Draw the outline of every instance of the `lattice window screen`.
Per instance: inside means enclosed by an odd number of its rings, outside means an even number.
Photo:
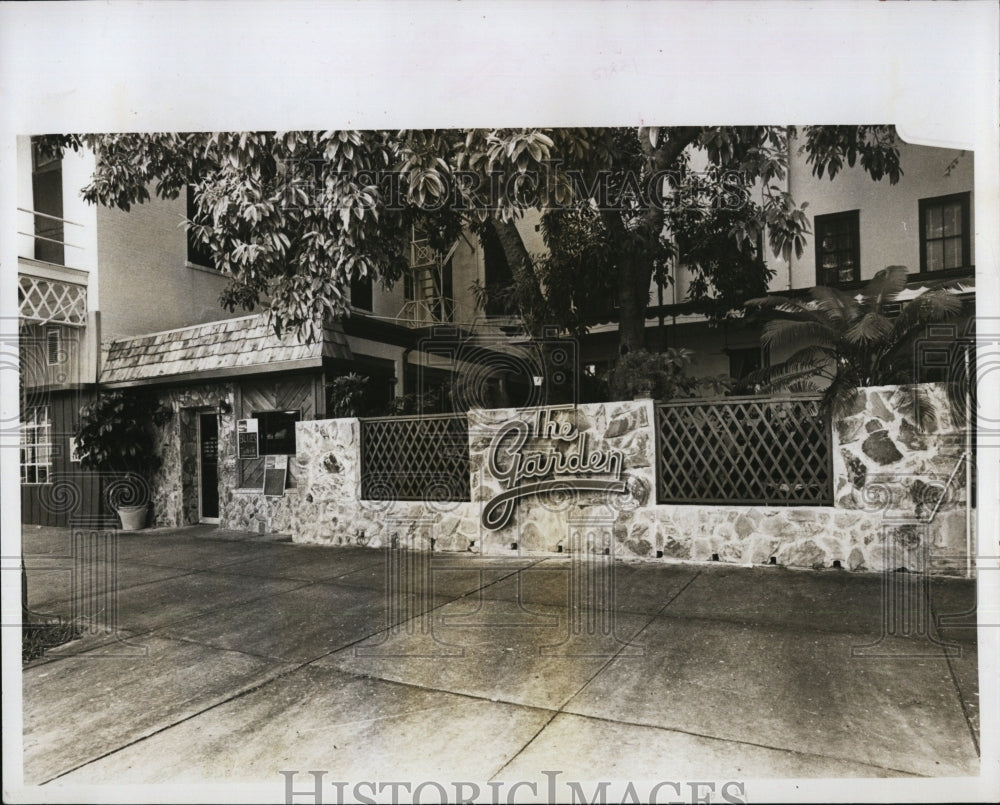
[[[829,423],[821,410],[819,397],[778,400],[761,398],[662,404],[657,407],[658,495],[660,503],[735,503],[777,505],[833,505],[831,432]]]
[[[361,420],[362,482],[362,498],[370,500],[413,500],[470,501],[470,469],[467,419],[464,415],[454,416],[398,417]]]

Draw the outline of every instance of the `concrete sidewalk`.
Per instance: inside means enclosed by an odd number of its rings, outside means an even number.
[[[118,535],[116,562],[89,548],[73,557],[68,531],[24,527],[31,609],[41,613],[70,615],[74,561],[77,567],[77,606],[119,626],[117,636],[100,629],[27,665],[23,676],[25,782],[53,787],[100,783],[282,782],[281,770],[323,770],[327,780],[541,781],[543,770],[559,770],[566,780],[726,779],[808,777],[970,776],[978,774],[978,693],[974,582],[938,579],[930,583],[930,616],[966,613],[963,625],[940,630],[911,622],[902,630],[882,617],[886,596],[919,594],[920,580],[900,573],[890,577],[733,566],[612,562],[604,557],[520,556],[505,558],[295,545],[201,527]],[[309,790],[312,778],[301,771],[293,785]],[[111,564],[118,580],[100,580]]]

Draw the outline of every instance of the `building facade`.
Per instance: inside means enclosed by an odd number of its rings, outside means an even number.
[[[550,342],[528,339],[521,325],[490,303],[482,310],[472,286],[495,287],[511,280],[499,243],[467,233],[439,256],[415,233],[411,245],[409,277],[390,288],[363,278],[351,284],[351,315],[326,327],[321,340],[309,345],[269,331],[263,314],[227,314],[217,301],[226,281],[189,240],[182,226],[190,199],[153,199],[126,212],[87,204],[79,196],[93,169],[93,156],[83,151],[48,159],[25,137],[18,144],[20,351],[22,371],[21,502],[24,522],[63,525],[74,516],[107,512],[102,492],[107,480],[81,470],[72,449],[81,407],[101,389],[151,388],[171,407],[175,417],[160,435],[163,466],[148,492],[153,505],[151,525],[171,526],[213,521],[231,527],[287,531],[290,515],[283,494],[265,494],[266,469],[282,462],[288,487],[298,486],[303,469],[296,464],[295,423],[328,417],[334,381],[351,372],[369,377],[366,409],[389,411],[391,401],[409,397],[420,400],[449,382],[455,410],[581,401],[580,376],[612,366],[617,353],[617,322],[613,304],[579,343],[553,332]],[[975,285],[973,156],[946,149],[901,145],[902,177],[897,185],[872,181],[859,167],[847,168],[833,181],[816,178],[793,144],[786,188],[798,202],[807,201],[812,232],[805,254],[787,263],[768,254],[772,293],[803,293],[817,284],[857,289],[888,264],[909,267],[913,295],[939,280],[959,281],[971,307]],[[651,286],[646,332],[649,346],[687,347],[695,352],[695,374],[740,377],[783,356],[766,354],[758,326],[736,321],[714,327],[685,300],[693,277],[680,266],[668,287]],[[527,214],[517,225],[530,254],[543,250],[537,214]],[[239,432],[257,427],[256,452],[239,452]]]
[[[458,240],[447,255],[435,255],[417,235],[411,245],[412,275],[390,288],[367,279],[351,283],[351,315],[326,327],[322,341],[306,344],[270,333],[263,314],[227,313],[218,302],[226,280],[187,236],[182,224],[189,212],[190,198],[152,199],[127,211],[86,204],[80,194],[95,168],[92,153],[67,151],[61,158],[45,156],[29,137],[18,139],[18,233],[19,343],[22,391],[20,473],[23,522],[64,526],[72,518],[109,512],[102,493],[110,479],[81,469],[73,450],[81,409],[100,389],[151,388],[175,411],[174,421],[161,434],[162,469],[149,490],[156,526],[208,522],[281,527],[281,504],[263,496],[264,465],[270,455],[294,456],[294,421],[324,418],[332,381],[350,372],[368,377],[367,406],[374,411],[407,394],[427,394],[469,361],[491,361],[520,331],[507,320],[478,318],[473,284],[497,285],[510,277],[495,248],[469,235]],[[261,423],[260,452],[255,458],[236,458],[236,423],[249,418]],[[294,462],[288,468],[288,484],[297,484]],[[537,234],[525,223],[525,238]]]
[[[910,297],[935,283],[946,280],[959,283],[970,313],[974,311],[975,253],[974,154],[956,150],[900,143],[901,179],[893,186],[887,178],[876,183],[860,166],[844,166],[834,179],[816,177],[794,138],[789,148],[789,166],[784,187],[798,203],[809,202],[806,211],[811,229],[804,253],[787,262],[764,247],[764,259],[772,273],[768,293],[803,294],[818,284],[852,290],[859,289],[879,271],[891,265],[905,265],[910,273]],[[769,355],[760,342],[760,326],[733,321],[711,327],[704,316],[693,312],[688,296],[693,276],[681,265],[674,271],[673,282],[661,289],[651,283],[646,323],[647,342],[653,349],[660,345],[695,350],[694,373],[704,376],[730,376],[738,380],[754,369],[782,360],[784,354]],[[595,321],[582,346],[587,361],[598,367],[608,367],[617,356],[617,318],[613,309]]]

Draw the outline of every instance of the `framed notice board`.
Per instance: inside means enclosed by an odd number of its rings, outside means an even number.
[[[258,420],[252,418],[238,420],[237,425],[237,456],[241,459],[254,459],[259,457]]]
[[[264,496],[283,496],[286,484],[287,476],[288,457],[284,455],[269,455],[265,457],[264,480]]]

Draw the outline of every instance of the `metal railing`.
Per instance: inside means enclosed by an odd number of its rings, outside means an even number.
[[[362,499],[373,500],[467,501],[471,499],[468,423],[465,414],[366,418],[360,420],[361,473]]]
[[[65,226],[84,228],[83,224],[57,216],[25,208],[17,207],[18,212],[32,216],[31,232],[18,229],[18,234],[32,239],[35,244],[31,258],[59,265],[65,265],[64,249],[67,247],[82,250],[83,246],[65,239]]]
[[[680,401],[657,404],[656,412],[658,502],[766,505],[833,505],[832,433],[818,396],[796,396],[784,398],[751,397]]]

